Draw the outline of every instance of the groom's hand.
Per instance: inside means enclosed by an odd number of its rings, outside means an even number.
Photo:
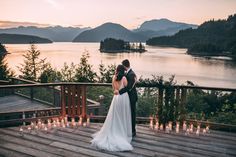
[[[118,95],[119,93],[119,91],[118,90],[114,90],[114,95]]]

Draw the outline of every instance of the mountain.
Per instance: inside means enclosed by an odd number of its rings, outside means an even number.
[[[48,39],[35,36],[26,35],[16,34],[0,34],[0,43],[7,44],[22,44],[37,43],[52,43],[52,41]]]
[[[141,26],[137,29],[133,31],[141,35],[146,35],[148,38],[160,36],[166,36],[173,35],[181,30],[187,29],[190,28],[197,28],[197,25],[182,23],[178,22],[174,22],[167,19],[153,19],[155,20],[145,21],[143,24],[142,22]]]
[[[44,28],[32,26],[25,27],[23,26],[19,26],[21,27],[14,28],[0,29],[0,33],[15,34],[31,35],[49,39],[55,42],[70,42],[79,34],[84,31],[90,29],[88,28],[70,27],[54,26],[56,27],[44,27]]]
[[[127,29],[121,25],[120,24],[110,23],[105,23],[93,29],[85,31],[78,35],[73,41],[74,42],[99,42],[107,38],[112,38],[119,39],[127,41],[134,42],[146,41],[147,37],[135,33]]]
[[[226,54],[231,55],[236,57],[236,14],[230,16],[225,20],[219,20],[215,21],[213,20],[205,22],[202,24],[196,29],[189,28],[189,29],[184,30],[180,31],[174,35],[173,36],[157,37],[147,40],[146,44],[151,45],[174,46],[186,48],[188,48],[188,53],[191,54],[195,54],[210,55],[208,54],[215,55],[222,55]]]

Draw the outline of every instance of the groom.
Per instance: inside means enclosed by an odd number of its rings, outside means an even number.
[[[126,59],[122,61],[122,64],[125,68],[126,72],[126,76],[128,83],[128,85],[120,90],[119,93],[117,90],[115,94],[119,94],[118,93],[121,95],[126,92],[128,92],[129,97],[131,106],[131,110],[132,124],[132,135],[133,137],[136,136],[136,131],[135,127],[136,123],[136,103],[138,99],[138,97],[136,89],[136,84],[135,86],[136,80],[136,75],[132,69],[130,67],[130,63],[128,59]]]

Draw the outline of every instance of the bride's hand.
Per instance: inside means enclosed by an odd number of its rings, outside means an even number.
[[[114,95],[118,95],[119,93],[119,91],[118,90],[114,90]]]

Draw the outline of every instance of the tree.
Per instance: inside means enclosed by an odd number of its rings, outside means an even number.
[[[106,68],[105,66],[102,62],[100,65],[99,63],[99,70],[100,76],[98,76],[98,81],[102,83],[110,83],[112,82],[112,78],[115,73],[116,67],[116,65],[114,64],[108,65]]]
[[[42,83],[46,83],[60,81],[62,80],[62,76],[60,72],[55,69],[53,69],[50,63],[46,63],[43,68],[42,72],[39,77],[39,81]]]
[[[7,62],[6,64],[5,58],[7,51],[4,46],[4,44],[3,46],[0,42],[0,80],[6,80],[10,77],[13,76],[13,72],[9,70],[11,69],[8,68]]]
[[[24,64],[21,64],[21,67],[18,67],[19,71],[24,75],[21,76],[25,79],[31,80],[33,81],[37,81],[37,77],[39,76],[42,69],[45,63],[46,57],[45,59],[41,59],[39,58],[40,54],[40,52],[34,44],[31,44],[29,49],[26,54],[23,55],[24,59],[25,57]]]
[[[71,82],[75,81],[75,77],[76,71],[75,72],[76,66],[73,62],[72,62],[70,66],[68,65],[66,64],[68,63],[64,63],[64,65],[60,72],[61,76],[61,81],[66,82]]]
[[[90,57],[88,52],[85,52],[80,59],[80,62],[78,66],[75,70],[76,72],[75,76],[75,80],[78,82],[95,82],[96,80],[97,74],[92,69],[92,65],[88,63],[88,61],[89,57]]]

